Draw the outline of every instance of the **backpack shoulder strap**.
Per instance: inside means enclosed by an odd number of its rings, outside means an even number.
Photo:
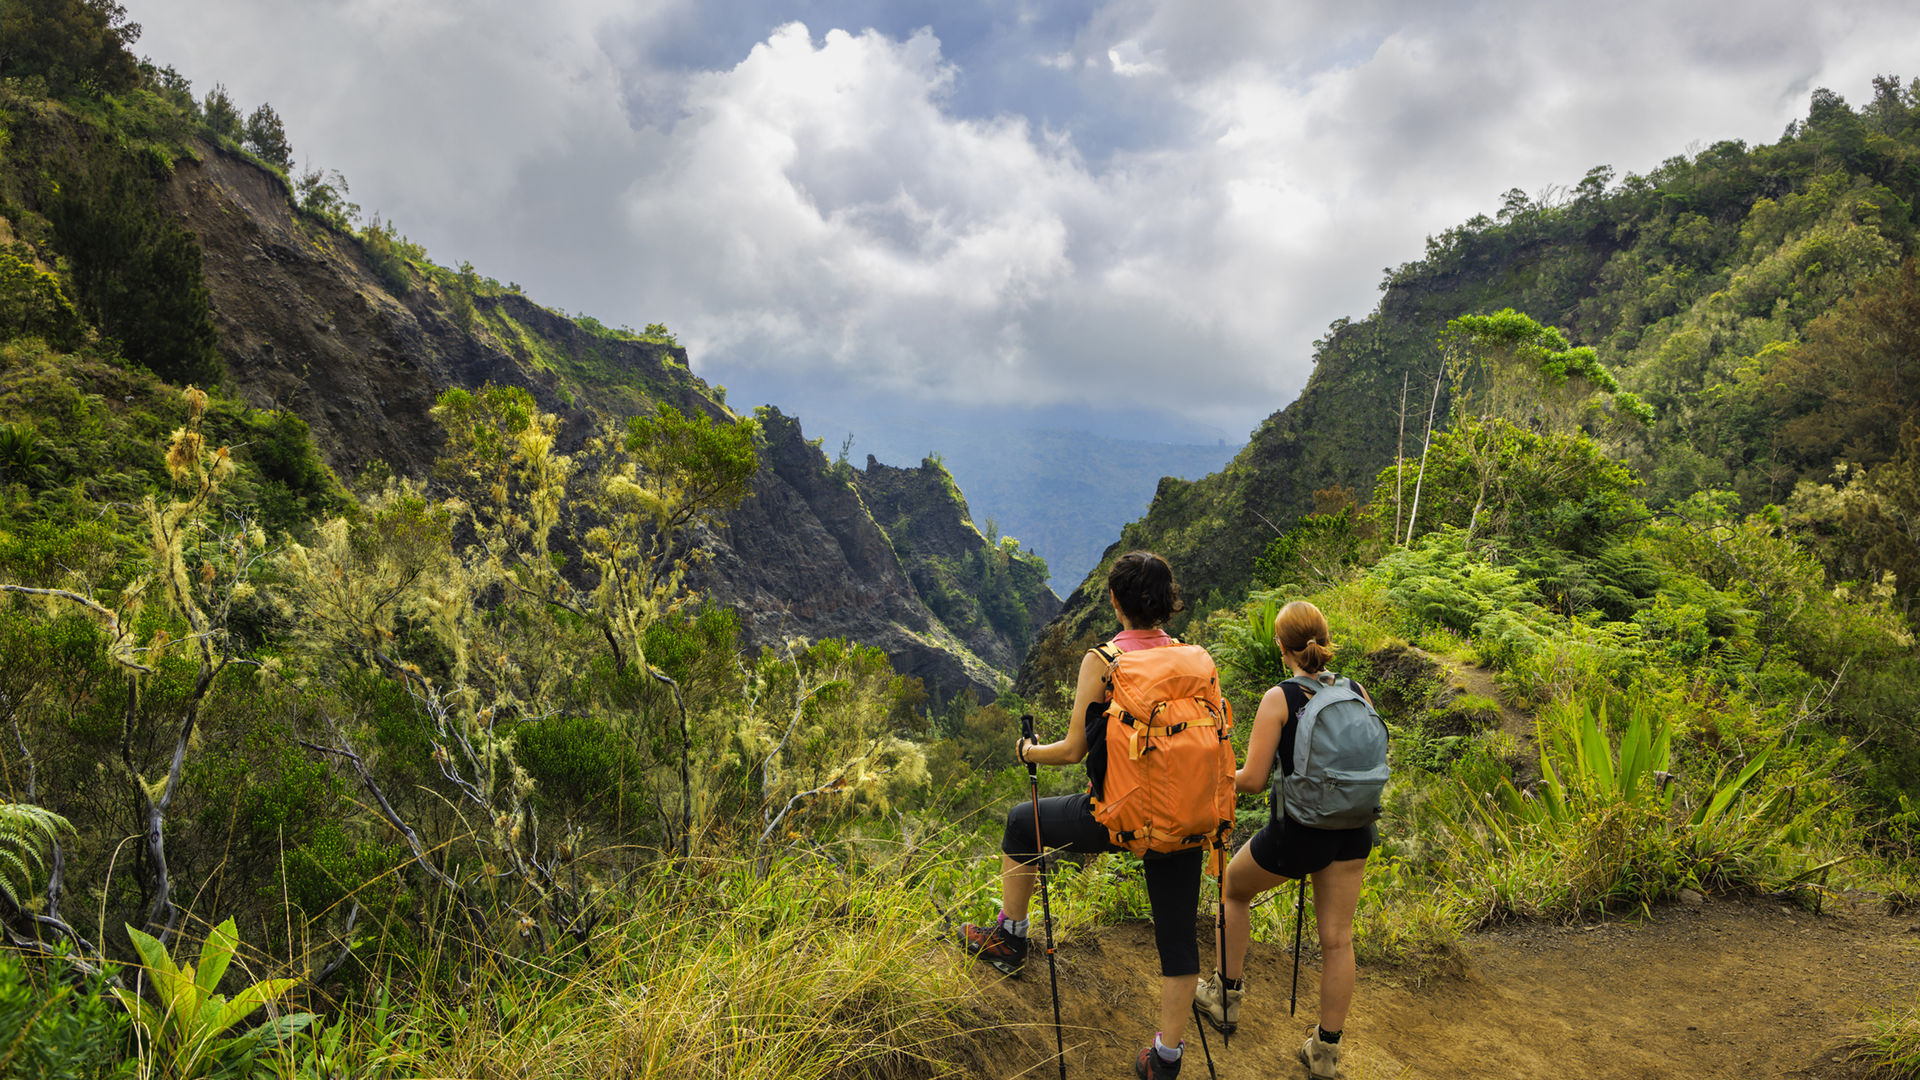
[[[1282,685],[1292,685],[1300,687],[1308,693],[1309,697],[1321,690],[1326,689],[1328,685],[1310,676],[1299,675],[1286,680]]]
[[[1304,772],[1308,764],[1314,729],[1322,708],[1332,703],[1347,699],[1361,700],[1349,680],[1335,675],[1332,684],[1310,676],[1295,676],[1282,684],[1297,686],[1307,693],[1308,701],[1292,719],[1296,726],[1294,757],[1295,773]],[[1336,691],[1323,698],[1319,695],[1321,691]]]
[[[1104,663],[1111,666],[1122,653],[1114,640],[1109,641],[1092,647],[1089,651],[1099,655]]]

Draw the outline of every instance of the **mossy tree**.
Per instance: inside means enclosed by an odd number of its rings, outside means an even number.
[[[558,421],[518,388],[489,386],[476,393],[448,391],[433,411],[449,440],[436,474],[454,499],[437,499],[401,482],[369,501],[366,516],[326,521],[311,544],[293,545],[284,564],[286,609],[318,671],[343,661],[402,685],[426,721],[436,767],[457,796],[491,823],[480,839],[490,864],[524,886],[554,926],[581,937],[591,931],[591,896],[562,877],[568,838],[539,828],[533,776],[520,765],[511,731],[563,718],[570,710],[622,726],[648,763],[661,748],[650,730],[632,719],[645,700],[639,685],[652,682],[670,691],[678,714],[679,799],[652,790],[664,841],[684,853],[691,849],[693,793],[687,712],[677,679],[648,656],[650,629],[690,600],[683,578],[697,551],[689,534],[739,500],[756,465],[753,422],[721,425],[668,408],[591,441],[577,457],[557,452]],[[371,790],[376,785],[344,724],[334,726],[332,751],[354,764]],[[473,910],[463,886],[436,872],[435,876]],[[597,673],[603,656],[611,674]]]
[[[227,628],[235,607],[253,595],[252,574],[267,541],[261,531],[241,517],[220,515],[219,496],[236,470],[228,447],[212,448],[200,430],[210,401],[204,391],[186,389],[187,420],[171,437],[165,462],[175,488],[168,499],[145,498],[143,508],[150,548],[144,572],[112,596],[96,597],[91,588],[67,589],[0,583],[1,591],[77,606],[96,617],[104,630],[106,653],[124,674],[128,715],[118,765],[143,811],[146,887],[149,898],[145,921],[165,939],[180,920],[166,850],[166,817],[178,794],[203,708],[227,667],[237,659],[236,642]],[[132,717],[143,676],[152,676],[171,652],[185,653],[195,664],[191,684],[177,703],[176,737],[164,772],[152,776],[135,758]],[[141,617],[148,596],[157,593],[167,617],[159,619]],[[61,927],[76,946],[83,941],[75,931]]]

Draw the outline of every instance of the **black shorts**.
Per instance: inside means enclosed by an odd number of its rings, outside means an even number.
[[[1269,823],[1248,844],[1249,853],[1258,866],[1269,873],[1293,879],[1303,878],[1325,868],[1333,862],[1367,858],[1376,841],[1373,826],[1344,830],[1325,830],[1304,826],[1283,815],[1277,824]]]
[[[1166,854],[1152,854],[1141,861],[1153,918],[1155,938],[1163,977],[1198,975],[1197,912],[1201,873],[1206,847]],[[1046,847],[1088,854],[1125,851],[1111,843],[1107,829],[1093,818],[1089,794],[1040,798],[1040,836]],[[1002,852],[1020,863],[1038,862],[1032,801],[1023,801],[1010,807],[1003,835]]]

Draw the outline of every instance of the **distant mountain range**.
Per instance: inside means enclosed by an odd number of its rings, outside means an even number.
[[[919,429],[910,439],[860,436],[860,447],[885,461],[916,462],[935,452],[961,488],[980,528],[1013,537],[1047,562],[1054,591],[1064,593],[1094,568],[1125,524],[1144,515],[1163,476],[1192,480],[1221,469],[1241,448],[1221,439],[1209,444],[1132,441],[1067,429],[930,427]]]

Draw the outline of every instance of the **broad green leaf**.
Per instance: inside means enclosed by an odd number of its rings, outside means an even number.
[[[1548,820],[1557,822],[1566,820],[1567,809],[1563,794],[1562,783],[1549,758],[1543,750],[1541,759],[1542,779],[1536,790],[1540,802]]]
[[[1768,747],[1755,756],[1734,779],[1717,790],[1710,801],[1696,812],[1692,819],[1692,824],[1699,825],[1718,819],[1748,781],[1759,772],[1772,752],[1773,747]]]
[[[184,1032],[199,1010],[201,995],[192,980],[191,968],[184,972],[176,965],[163,944],[151,936],[128,925],[126,928],[159,997],[165,1018]]]
[[[261,1023],[240,1036],[223,1041],[217,1045],[217,1051],[220,1055],[282,1045],[315,1021],[317,1017],[312,1013],[300,1012],[284,1014]]]
[[[214,928],[201,948],[197,970],[194,978],[196,984],[204,994],[214,993],[230,962],[238,943],[234,920],[229,917]]]
[[[141,958],[143,966],[150,972],[165,972],[178,975],[178,970],[163,944],[148,934],[127,925],[126,930],[130,939]]]
[[[224,1030],[243,1019],[254,1011],[297,985],[299,980],[287,978],[265,980],[245,988],[224,1004],[222,1013],[223,1021],[217,1030]]]
[[[130,990],[118,986],[110,988],[116,998],[128,1012],[136,1024],[147,1030],[150,1036],[157,1039],[163,1034],[164,1019],[151,1004]]]
[[[1606,711],[1602,709],[1597,717],[1590,713],[1581,721],[1581,736],[1584,748],[1584,779],[1591,779],[1591,785],[1585,785],[1595,794],[1610,795],[1617,791],[1611,752],[1602,725]]]
[[[1620,791],[1628,801],[1637,800],[1641,782],[1655,767],[1654,760],[1656,753],[1653,729],[1657,723],[1644,708],[1634,707],[1631,712],[1621,743]]]

